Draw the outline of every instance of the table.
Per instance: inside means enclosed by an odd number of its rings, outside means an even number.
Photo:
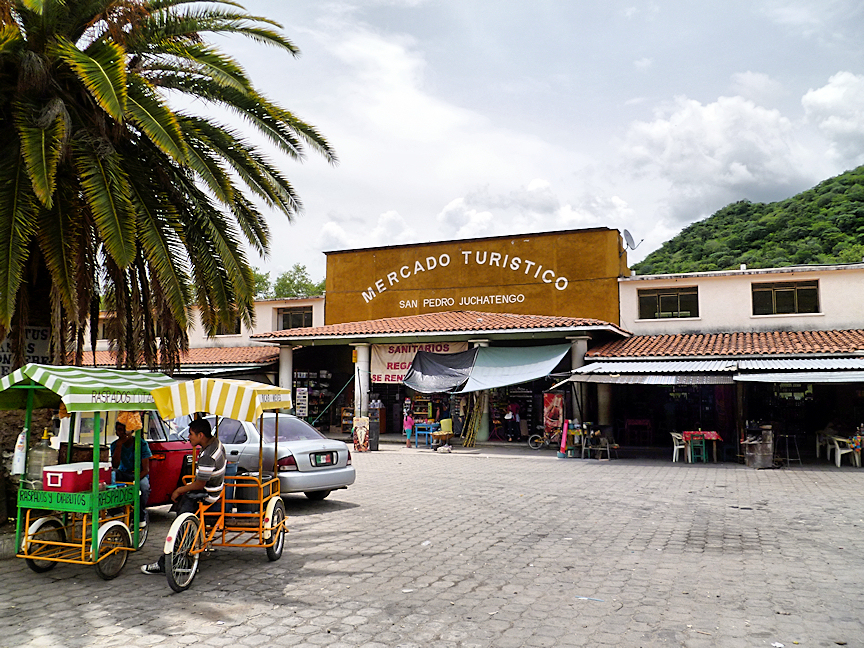
[[[416,423],[414,427],[415,439],[415,446],[419,448],[419,435],[425,435],[425,443],[427,447],[431,446],[429,438],[430,434],[440,430],[440,423]]]
[[[683,439],[688,446],[686,450],[688,461],[690,456],[689,443],[692,435],[702,435],[707,442],[709,440],[713,442],[713,462],[717,464],[717,441],[723,441],[722,437],[715,431],[704,431],[698,430],[696,431],[686,431],[682,432]]]

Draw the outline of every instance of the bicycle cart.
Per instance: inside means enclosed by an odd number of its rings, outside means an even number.
[[[0,409],[25,409],[24,436],[29,440],[33,409],[63,407],[74,419],[88,413],[93,414],[92,423],[93,450],[92,462],[73,463],[70,423],[65,464],[44,467],[42,480],[29,481],[22,478],[17,495],[16,547],[20,550],[16,557],[24,558],[31,569],[38,573],[47,572],[60,563],[93,565],[98,575],[105,580],[115,578],[124,567],[129,553],[139,547],[139,526],[142,514],[139,502],[141,431],[135,433],[135,483],[111,485],[111,464],[100,462],[100,439],[103,415],[106,422],[110,413],[154,410],[155,406],[150,392],[157,387],[169,385],[175,381],[162,374],[136,371],[29,364],[0,379]]]
[[[265,548],[268,560],[275,561],[281,557],[284,545],[284,535],[287,531],[285,509],[281,496],[276,457],[272,466],[263,466],[264,450],[262,435],[259,447],[259,469],[257,473],[236,476],[226,475],[222,497],[212,504],[199,503],[197,513],[183,513],[174,520],[167,535],[164,546],[166,576],[170,587],[178,593],[190,587],[197,572],[200,554],[213,547]],[[264,410],[291,409],[291,390],[255,382],[225,379],[203,378],[153,390],[153,397],[160,413],[165,419],[205,412],[216,415],[215,435],[218,439],[219,416],[250,422],[263,418]],[[275,440],[278,445],[278,415],[277,411]],[[194,481],[194,474],[185,480]]]

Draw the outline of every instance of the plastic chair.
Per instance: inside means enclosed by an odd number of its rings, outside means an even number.
[[[671,432],[670,434],[673,440],[673,455],[672,462],[679,462],[679,451],[683,449],[684,453],[685,461],[687,457],[686,450],[687,447],[683,439],[683,435],[679,433]]]
[[[698,459],[704,463],[707,461],[706,454],[706,445],[704,435],[698,434],[694,434],[690,436],[689,444],[690,446],[690,463],[696,463]]]
[[[855,451],[851,444],[851,440],[847,438],[833,436],[829,439],[833,447],[835,454],[835,465],[839,468],[841,465],[841,460],[843,455],[851,453],[850,460],[850,464],[860,467],[860,454]]]

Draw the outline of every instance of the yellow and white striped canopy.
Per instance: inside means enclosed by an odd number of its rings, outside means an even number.
[[[291,390],[258,382],[215,378],[201,378],[195,380],[178,383],[153,390],[152,394],[159,413],[165,419],[202,412],[213,414],[239,420],[254,422],[266,410],[292,408]]]

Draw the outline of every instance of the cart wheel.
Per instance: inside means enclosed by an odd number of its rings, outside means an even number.
[[[40,540],[56,542],[65,542],[66,538],[65,531],[61,524],[56,520],[47,520],[39,529],[37,533]],[[56,561],[42,560],[31,558],[27,558],[25,561],[29,568],[36,573],[44,573],[56,567],[58,563]]]
[[[131,547],[131,540],[125,527],[118,524],[106,532],[99,543],[98,551],[99,559],[95,565],[96,573],[104,580],[111,580],[118,576],[125,565],[128,557],[127,549]],[[117,551],[106,556],[112,549]]]
[[[538,434],[534,434],[528,437],[528,444],[530,448],[537,450],[542,448],[544,444],[543,441],[543,436]]]
[[[182,592],[190,587],[197,572],[199,557],[198,545],[200,541],[200,521],[196,516],[191,515],[185,518],[177,530],[171,552],[165,556],[166,574],[169,585],[176,592]]]
[[[150,523],[149,516],[149,512],[145,509],[143,512],[143,516],[142,521],[144,524],[144,526],[139,526],[138,549],[141,549],[144,545],[146,541],[149,534],[149,529]]]
[[[318,491],[310,491],[304,493],[307,498],[314,501],[318,501],[323,500],[328,497],[331,492],[330,490],[322,490]]]
[[[284,503],[279,499],[276,503],[272,512],[270,529],[277,529],[275,532],[276,536],[275,539],[271,536],[271,540],[274,540],[271,546],[266,547],[267,556],[270,561],[278,560],[281,556],[283,551],[285,538],[284,521],[286,517]]]

